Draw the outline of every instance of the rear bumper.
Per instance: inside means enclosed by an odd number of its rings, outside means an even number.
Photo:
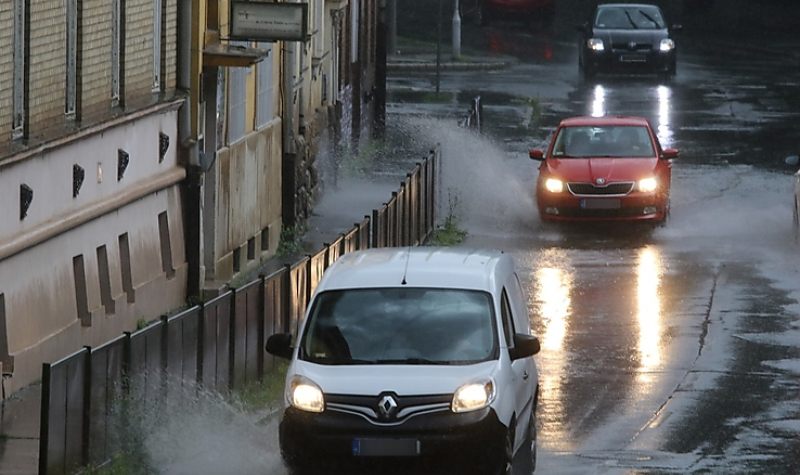
[[[506,429],[491,408],[467,413],[457,414],[448,411],[426,414],[411,418],[398,425],[376,425],[357,415],[331,411],[315,414],[305,412],[289,407],[284,413],[280,426],[280,446],[283,457],[291,465],[298,464],[316,466],[328,463],[348,463],[383,460],[387,457],[364,457],[358,453],[357,442],[366,439],[398,439],[418,441],[419,454],[409,454],[403,457],[388,457],[404,463],[437,463],[457,461],[467,463],[484,465],[499,459]]]

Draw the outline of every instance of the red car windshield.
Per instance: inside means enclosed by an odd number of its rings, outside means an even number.
[[[628,158],[655,157],[655,149],[647,128],[643,126],[618,126],[576,126],[564,127],[559,130],[551,155],[554,158],[599,158],[603,157],[616,158]]]

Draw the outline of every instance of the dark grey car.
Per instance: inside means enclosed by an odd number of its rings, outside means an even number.
[[[592,78],[599,72],[640,73],[655,73],[671,79],[676,73],[676,45],[670,32],[681,29],[680,25],[667,26],[660,8],[650,4],[599,4],[594,10],[589,21],[580,25],[579,66],[585,78]]]

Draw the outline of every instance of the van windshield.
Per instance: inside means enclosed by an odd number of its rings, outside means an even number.
[[[317,295],[300,346],[300,358],[314,363],[333,365],[379,364],[471,364],[498,358],[497,339],[491,296],[484,292],[467,290],[406,288],[385,288],[330,291]]]

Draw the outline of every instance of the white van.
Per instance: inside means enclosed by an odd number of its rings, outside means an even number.
[[[373,249],[346,254],[328,269],[316,290],[294,344],[291,334],[274,334],[267,341],[267,352],[291,360],[286,379],[285,409],[280,426],[280,447],[285,463],[295,471],[324,466],[334,460],[348,462],[367,460],[390,463],[395,460],[443,463],[451,458],[483,474],[510,474],[514,458],[534,469],[536,457],[536,408],[538,396],[538,375],[533,357],[540,349],[539,339],[531,335],[526,300],[511,258],[498,251],[480,252],[443,248],[422,247]]]

